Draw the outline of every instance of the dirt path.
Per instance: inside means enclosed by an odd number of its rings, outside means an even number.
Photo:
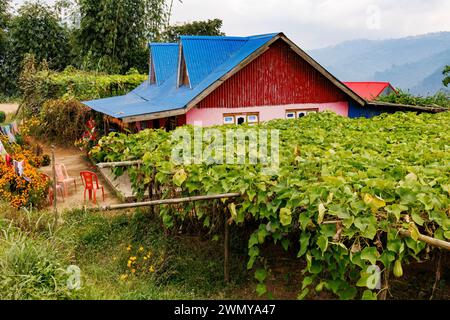
[[[6,113],[11,113],[16,112],[19,106],[18,104],[0,104],[0,111],[2,111]]]
[[[99,179],[99,183],[105,187],[105,202],[102,201],[101,190],[97,191],[97,195],[98,205],[113,204],[121,203],[114,195],[113,191],[109,187],[107,183],[102,178],[96,168],[87,160],[82,152],[74,148],[63,148],[57,147],[55,150],[56,163],[61,163],[66,166],[69,176],[76,179],[77,188],[76,191],[73,184],[69,186],[69,196],[63,200],[58,194],[58,200],[57,205],[59,210],[82,208],[84,205],[84,188],[80,176],[80,171],[91,171],[97,173]],[[52,176],[52,167],[48,166],[40,169],[42,172]],[[44,153],[51,155],[51,149],[49,145],[44,144]],[[89,206],[96,206],[91,202],[87,200],[86,205]]]

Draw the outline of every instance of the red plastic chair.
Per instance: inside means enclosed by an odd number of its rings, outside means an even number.
[[[86,192],[89,191],[89,200],[92,200],[92,196],[93,194],[93,199],[94,205],[97,201],[97,195],[96,197],[97,190],[102,190],[102,194],[103,200],[104,202],[105,198],[104,188],[103,186],[99,184],[98,177],[95,173],[88,171],[82,171],[84,172],[80,172],[81,179],[85,188],[84,193],[84,200],[86,203]]]

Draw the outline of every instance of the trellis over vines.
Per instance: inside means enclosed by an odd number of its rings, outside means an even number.
[[[242,197],[242,193],[229,193],[225,194],[209,195],[194,196],[182,198],[163,199],[132,203],[128,203],[113,205],[105,205],[93,210],[110,211],[146,207],[153,207],[163,205],[179,204],[198,201],[203,201],[222,200]],[[445,241],[420,234],[416,228],[412,228],[409,230],[405,230],[399,227],[398,232],[404,237],[411,238],[417,241],[420,241],[437,248],[450,251],[450,242]],[[229,284],[230,278],[230,265],[229,257],[230,253],[229,232],[229,213],[226,207],[224,207],[224,215],[225,219],[224,226],[224,282]],[[132,160],[134,161],[129,161],[102,163],[97,164],[97,168],[113,168],[122,167],[139,166],[144,163],[140,160]],[[322,224],[327,225],[342,225],[343,221],[337,220],[330,220],[328,221],[323,221]],[[150,188],[154,188],[153,184]]]
[[[256,269],[255,277],[259,282],[257,290],[260,295],[266,292],[264,284],[267,274],[263,268],[265,259],[260,249],[270,241],[286,249],[298,251],[298,256],[306,259],[300,298],[325,289],[342,299],[353,299],[358,296],[367,299],[382,298],[386,290],[379,291],[368,287],[368,268],[376,265],[385,277],[393,271],[396,277],[403,275],[402,264],[435,256],[441,251],[431,251],[432,246],[423,241],[422,235],[446,242],[450,240],[450,152],[450,132],[444,129],[450,121],[450,113],[435,114],[400,113],[368,119],[347,119],[328,113],[322,113],[291,121],[279,120],[249,128],[249,130],[280,130],[280,169],[268,175],[263,164],[238,165],[205,163],[180,165],[172,162],[172,152],[178,145],[170,133],[159,130],[146,130],[135,135],[113,134],[103,138],[91,152],[91,157],[98,162],[138,161],[127,167],[112,167],[115,176],[127,173],[132,183],[133,190],[140,200],[148,193],[150,184],[154,192],[149,200],[170,199],[211,194],[240,193],[242,197],[229,199],[226,213],[231,215],[229,221],[234,225],[251,227],[253,232],[248,241],[248,269]],[[222,227],[223,217],[214,213],[207,201],[201,201],[194,205],[188,202],[181,205],[163,205],[157,208],[165,226],[170,229],[180,222],[189,224],[194,217],[204,223],[205,229],[215,232]],[[243,127],[214,127],[223,134]],[[194,137],[194,128],[187,126],[181,129]],[[203,143],[202,151],[211,147],[209,139]],[[411,232],[411,237],[403,237],[402,232]],[[219,200],[210,200],[218,205],[225,207]],[[328,224],[332,220],[340,223]]]

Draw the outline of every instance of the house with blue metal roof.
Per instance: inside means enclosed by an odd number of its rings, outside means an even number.
[[[207,126],[226,124],[254,124],[274,119],[291,119],[305,116],[309,113],[329,110],[345,116],[353,114],[362,115],[370,109],[372,113],[392,112],[388,105],[380,109],[369,105],[367,101],[336,78],[282,33],[269,34],[245,37],[209,36],[181,36],[178,43],[150,43],[150,68],[148,80],[127,95],[83,102],[91,109],[103,114],[106,122],[118,122],[129,128],[137,131],[147,128],[165,128],[170,129],[187,124]]]

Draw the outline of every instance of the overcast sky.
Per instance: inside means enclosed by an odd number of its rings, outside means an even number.
[[[277,32],[282,31],[305,49],[312,49],[336,44],[343,41],[362,38],[377,39],[394,38],[440,31],[450,31],[450,0],[182,0],[183,4],[175,0],[172,23],[218,18],[224,21],[223,31],[228,35],[247,35]],[[20,3],[25,1],[21,0],[14,0]]]

